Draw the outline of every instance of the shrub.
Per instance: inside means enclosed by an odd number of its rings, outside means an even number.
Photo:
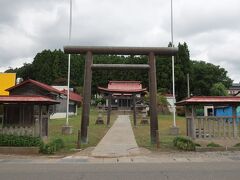
[[[57,151],[64,147],[64,143],[62,139],[58,138],[59,139],[56,139],[53,141],[56,146],[56,149]]]
[[[53,144],[49,143],[45,144],[43,144],[40,148],[40,152],[44,154],[54,154],[56,150],[55,151],[55,146]]]
[[[238,143],[233,146],[235,147],[240,147],[240,143]]]
[[[40,148],[40,152],[44,154],[53,154],[57,151],[64,147],[64,143],[62,139],[56,139],[46,144],[42,144],[42,146]]]
[[[175,137],[173,141],[173,145],[179,149],[182,150],[189,151],[193,151],[195,150],[195,146],[196,146],[194,142],[191,140],[187,138],[183,137]]]
[[[42,138],[29,136],[24,136],[10,135],[0,134],[0,146],[14,146],[21,147],[19,146],[24,147],[40,147],[43,143],[41,139]]]
[[[220,147],[222,146],[213,142],[212,142],[208,144],[207,143],[207,147]]]
[[[176,108],[176,112],[178,116],[185,116],[185,110],[184,106],[177,106]]]
[[[195,147],[201,147],[201,145],[197,143],[195,143]]]

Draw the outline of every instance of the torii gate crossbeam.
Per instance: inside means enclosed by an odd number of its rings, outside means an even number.
[[[64,52],[68,54],[86,54],[85,65],[84,81],[83,94],[83,106],[82,110],[81,133],[81,143],[88,143],[88,128],[90,108],[91,96],[92,71],[92,67],[94,67],[93,62],[93,54],[122,55],[147,55],[150,62],[146,65],[142,65],[138,67],[130,67],[133,69],[143,68],[147,68],[149,73],[149,85],[150,105],[149,103],[150,109],[150,129],[151,143],[156,144],[158,139],[157,134],[158,136],[158,126],[157,107],[157,103],[156,99],[157,91],[156,67],[156,62],[155,55],[166,56],[173,56],[177,54],[179,48],[169,47],[123,47],[101,46],[64,46]],[[109,65],[103,66],[97,65],[98,68],[108,68]]]

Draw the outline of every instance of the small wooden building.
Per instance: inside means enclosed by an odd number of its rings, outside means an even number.
[[[108,86],[107,88],[99,87],[98,88],[98,89],[103,96],[107,99],[106,101],[106,105],[107,107],[110,101],[111,108],[119,110],[124,109],[126,110],[129,109],[129,110],[133,108],[133,100],[134,102],[133,96],[135,99],[135,101],[139,101],[144,95],[146,91],[146,88],[142,88],[142,85],[140,81],[109,81]],[[109,99],[109,96],[111,96],[111,99]]]
[[[0,96],[0,106],[2,110],[0,113],[1,119],[0,133],[3,134],[29,135],[39,137],[47,137],[48,135],[49,108],[49,106],[55,104],[59,103],[59,102],[47,97],[41,96],[14,95],[8,96]]]
[[[0,121],[1,119],[0,133],[9,134],[28,135],[44,137],[48,137],[48,124],[50,113],[50,106],[53,105],[58,104],[57,98],[60,92],[52,87],[34,80],[29,79],[29,80],[23,82],[19,84],[7,89],[9,96],[0,96]]]
[[[109,81],[108,88],[98,87],[98,89],[103,96],[107,99],[107,107],[108,111],[107,116],[107,123],[109,126],[110,120],[110,113],[112,109],[114,109],[121,110],[119,109],[128,110],[133,110],[133,117],[135,127],[136,125],[136,112],[137,114],[136,105],[138,100],[139,100],[145,95],[146,89],[143,89],[141,84],[140,81]]]
[[[185,108],[186,125],[187,135],[188,136],[194,139],[199,138],[204,138],[202,139],[211,138],[240,138],[240,123],[238,122],[238,118],[236,110],[240,103],[240,97],[234,96],[195,96],[176,103],[177,106],[184,106]],[[232,111],[231,116],[203,116],[198,114],[199,109],[203,109],[204,106],[211,106],[215,107],[224,106],[232,106]]]

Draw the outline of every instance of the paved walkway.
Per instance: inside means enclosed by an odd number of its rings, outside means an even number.
[[[117,157],[128,156],[137,155],[141,152],[140,151],[136,142],[131,125],[129,115],[119,115],[117,119],[113,125],[109,130],[107,133],[95,148],[92,152],[91,155],[94,157]]]

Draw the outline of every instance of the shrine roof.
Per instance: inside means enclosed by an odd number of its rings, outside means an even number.
[[[142,88],[142,85],[140,81],[109,81],[108,86],[107,88],[99,87],[97,88],[101,91],[104,92],[121,93],[139,93],[143,92],[147,90],[146,88]]]
[[[188,98],[184,100],[178,102],[175,104],[180,106],[183,105],[191,105],[195,104],[195,105],[199,104],[210,105],[210,104],[215,105],[221,105],[226,104],[224,105],[230,104],[228,105],[235,104],[240,104],[240,97],[236,96],[195,96]]]
[[[69,91],[69,99],[73,101],[80,102],[82,102],[83,99],[81,95],[78,94],[71,91]],[[65,89],[61,91],[63,94],[67,96],[67,89],[66,91]]]
[[[57,101],[47,97],[43,96],[25,96],[15,95],[12,95],[8,96],[0,96],[0,103],[26,103],[43,104],[58,104],[61,103]]]
[[[47,91],[52,92],[59,94],[62,94],[61,91],[58,90],[58,89],[51,87],[51,86],[44,83],[42,83],[38,81],[30,79],[27,80],[22,82],[21,83],[7,89],[6,90],[6,91],[10,91],[17,88],[22,86],[28,83],[31,83]]]

